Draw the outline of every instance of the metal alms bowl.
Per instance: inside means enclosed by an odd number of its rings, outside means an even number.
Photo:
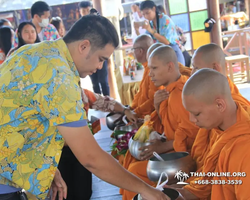
[[[119,132],[118,136],[117,133],[115,136],[116,140],[117,140],[123,136],[125,134],[129,132],[131,132],[136,129],[137,129],[137,127],[134,123],[133,125],[121,126],[116,126],[114,130],[115,133]]]
[[[129,150],[132,156],[138,160],[141,160],[140,157],[141,150],[139,150],[141,147],[150,145],[150,142],[143,143],[138,141],[133,140],[134,136],[130,138],[128,146],[129,146]]]
[[[164,188],[163,192],[169,197],[170,197],[171,200],[184,200],[183,196],[176,190],[171,188]],[[140,195],[137,194],[133,199],[134,200],[141,200]]]
[[[150,180],[156,182],[158,181],[160,177],[162,172],[163,172],[167,173],[168,177],[168,185],[177,183],[179,181],[178,180],[175,176],[176,172],[182,170],[180,171],[184,172],[189,175],[191,171],[192,172],[196,172],[196,164],[195,162],[189,154],[188,152],[174,152],[172,153],[160,154],[164,161],[159,161],[156,157],[152,157],[149,161],[147,167],[147,175]],[[166,180],[166,176],[162,176],[162,181]]]

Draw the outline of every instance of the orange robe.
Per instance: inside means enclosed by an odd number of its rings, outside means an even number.
[[[235,172],[245,172],[247,177],[197,177],[190,181],[190,185],[186,185],[184,188],[188,190],[199,198],[202,199],[218,199],[223,200],[250,199],[250,194],[248,191],[248,187],[250,183],[250,179],[248,175],[250,172],[250,154],[249,150],[250,138],[250,107],[244,107],[239,103],[237,103],[238,108],[237,111],[237,122],[226,130],[222,131],[217,129],[212,129],[210,133],[212,137],[212,142],[210,142],[209,146],[205,147],[204,152],[199,152],[201,155],[206,152],[205,158],[203,160],[203,166],[200,168],[203,173],[214,172],[229,172],[232,174]],[[227,182],[231,180],[242,181],[242,184],[197,184],[197,180],[222,181]],[[205,135],[203,142],[206,143],[207,137]],[[202,151],[202,143],[200,143],[200,150]],[[211,149],[207,152],[206,149]],[[191,149],[194,150],[195,146]]]
[[[192,69],[183,65],[180,63],[178,63],[179,67],[179,70],[181,74],[189,77],[191,76]]]
[[[182,90],[184,85],[188,78],[188,77],[182,75],[176,82],[172,83],[165,88],[170,93],[169,98],[161,103],[160,107],[160,111],[159,113],[161,117],[164,128],[164,133],[168,140],[174,140],[174,151],[190,151],[195,138],[199,128],[195,125],[189,120],[189,113],[185,109],[182,104]],[[125,157],[123,166],[138,177],[154,187],[155,183],[150,181],[147,176],[146,169],[148,161],[138,161],[132,157],[128,150]],[[136,193],[131,192],[121,189],[120,192],[123,196],[123,200],[131,200]],[[152,115],[156,116],[157,114],[155,110]]]
[[[158,89],[151,80],[151,79],[149,76],[150,69],[149,68],[147,63],[145,63],[143,64],[144,68],[144,72],[142,80],[140,84],[140,88],[138,93],[136,94],[132,103],[131,107],[139,117],[143,117],[147,115],[149,115],[155,110],[154,105],[154,94]]]

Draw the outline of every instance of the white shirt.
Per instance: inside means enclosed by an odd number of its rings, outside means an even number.
[[[145,19],[142,15],[142,17],[139,16],[137,12],[134,12],[132,16],[133,16],[133,20],[131,25],[132,27],[132,36],[133,42],[137,36],[136,32],[134,28],[134,22],[146,21],[145,20]],[[140,36],[141,34],[145,34],[146,33],[146,29],[143,29],[141,26],[139,29]]]
[[[42,42],[44,37],[43,28],[40,33],[39,32],[38,36],[41,42]]]

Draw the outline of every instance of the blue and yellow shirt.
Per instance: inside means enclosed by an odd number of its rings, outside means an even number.
[[[21,188],[34,195],[39,199],[44,199],[47,195],[56,170],[64,143],[63,139],[57,129],[58,125],[86,119],[86,117],[81,97],[81,90],[78,84],[80,80],[79,75],[66,45],[62,39],[54,41],[47,41],[37,44],[23,46],[10,56],[0,67],[0,184],[10,185]]]

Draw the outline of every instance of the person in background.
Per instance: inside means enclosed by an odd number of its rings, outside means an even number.
[[[185,65],[185,60],[183,55],[179,47],[179,43],[180,43],[179,39],[174,22],[172,21],[170,17],[169,17],[163,13],[160,14],[155,3],[154,2],[149,0],[150,1],[145,1],[141,2],[140,7],[141,12],[142,11],[143,15],[148,21],[145,22],[144,26],[143,26],[152,37],[154,40],[162,43],[166,45],[170,45],[174,50],[176,53],[178,61],[179,62],[184,65]]]
[[[90,14],[90,10],[92,7],[91,3],[88,1],[83,1],[79,3],[79,5],[80,15],[83,16]]]
[[[50,9],[49,5],[45,2],[41,1],[37,1],[32,5],[31,9],[32,23],[35,25],[40,41],[46,41],[55,40],[59,38],[61,38],[60,37],[55,27],[51,24],[49,24],[50,10]],[[18,38],[17,34],[15,35],[14,46],[17,47],[18,45]]]
[[[0,27],[4,26],[8,26],[12,28],[13,28],[13,27],[10,21],[6,19],[0,19]]]
[[[12,44],[13,36],[14,32],[11,27],[7,26],[4,26],[0,27],[0,65],[4,62],[12,46]]]
[[[132,36],[133,42],[134,42],[137,36],[136,30],[140,31],[139,32],[138,35],[141,35],[146,33],[146,30],[144,29],[137,23],[135,22],[141,22],[145,21],[145,19],[142,14],[139,7],[141,5],[138,3],[136,3],[132,5],[131,8],[133,15],[132,13],[133,18],[133,22],[131,23],[132,25]]]
[[[94,92],[98,94],[102,94],[105,96],[109,96],[110,94],[110,90],[108,82],[108,61],[105,61],[104,60],[102,69],[98,70],[90,76],[93,87]],[[96,9],[92,8],[91,7],[91,3],[88,1],[83,1],[79,3],[79,7],[81,16],[84,16],[89,14],[94,15],[99,15],[98,11]]]
[[[9,56],[15,51],[24,45],[29,44],[39,43],[40,41],[40,40],[37,33],[36,28],[32,22],[22,22],[19,26],[17,30],[18,38],[18,46],[14,48],[11,49],[8,54],[7,57]]]
[[[60,36],[60,37],[64,37],[65,33],[65,27],[63,21],[60,17],[53,17],[50,22],[53,26],[54,25],[58,32]]]

